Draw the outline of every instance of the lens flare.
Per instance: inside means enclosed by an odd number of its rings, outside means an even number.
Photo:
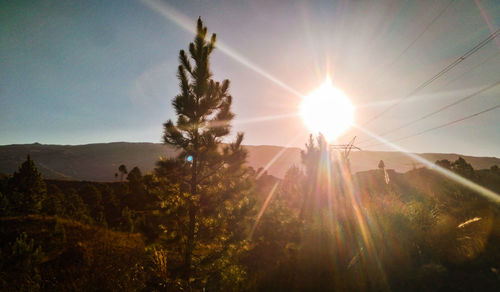
[[[316,134],[321,133],[325,138],[329,142],[336,139],[354,123],[354,106],[346,95],[339,89],[334,87],[330,79],[328,77],[325,82],[318,88],[307,96],[305,96],[301,105],[300,113],[307,127]]]

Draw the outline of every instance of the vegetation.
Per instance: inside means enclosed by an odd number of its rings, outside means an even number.
[[[209,65],[209,57],[215,47],[216,35],[212,35],[210,41],[206,41],[207,29],[199,18],[195,40],[189,45],[189,56],[181,49],[179,56],[178,76],[181,92],[172,102],[177,114],[176,125],[170,120],[164,124],[164,142],[181,150],[176,158],[160,160],[156,172],[157,176],[170,186],[170,191],[162,195],[166,218],[169,223],[165,228],[164,240],[177,243],[178,249],[166,252],[171,264],[178,270],[171,269],[172,277],[184,286],[201,288],[234,287],[242,278],[242,268],[230,258],[237,256],[245,246],[244,238],[246,215],[251,209],[251,200],[248,195],[252,187],[252,176],[244,165],[246,158],[246,151],[242,148],[243,134],[239,132],[234,143],[222,147],[222,138],[230,133],[230,122],[234,115],[230,110],[232,98],[228,91],[229,79],[220,83],[213,80]]]
[[[215,46],[215,35],[207,41],[207,30],[199,19],[195,41],[189,45],[189,55],[181,50],[179,71],[180,93],[173,101],[178,121],[167,121],[164,126],[164,143],[178,147],[177,157],[161,159],[153,172],[143,174],[137,166],[128,171],[124,164],[119,167],[122,180],[114,182],[43,180],[30,155],[13,175],[0,177],[0,291],[59,291],[74,290],[97,291],[345,291],[439,291],[448,290],[471,291],[497,291],[500,284],[500,207],[479,194],[444,176],[435,169],[419,168],[402,174],[386,168],[384,162],[374,163],[372,171],[351,174],[348,159],[333,154],[322,137],[315,140],[311,137],[301,155],[303,165],[290,167],[282,180],[247,166],[242,133],[231,144],[222,144],[230,129],[232,99],[228,92],[229,81],[217,82],[212,79],[208,59]],[[440,160],[435,164],[500,194],[500,172],[498,166],[476,170],[462,157],[454,161]]]
[[[291,167],[282,181],[264,173],[257,180],[256,172],[237,163],[237,170],[245,174],[239,179],[227,173],[236,171],[221,168],[211,182],[219,180],[218,186],[200,185],[195,238],[189,280],[185,278],[185,252],[189,230],[185,228],[189,222],[189,186],[163,165],[176,162],[161,161],[156,172],[142,176],[139,170],[129,172],[128,182],[101,183],[43,180],[38,176],[34,162],[29,157],[17,173],[1,179],[2,208],[0,249],[2,257],[0,283],[4,291],[70,289],[99,290],[210,290],[402,290],[497,290],[499,278],[500,247],[499,208],[476,193],[445,177],[433,169],[419,168],[403,174],[389,171],[390,183],[386,184],[384,174],[378,170],[365,172],[349,177],[337,160],[330,157],[319,139],[319,143],[309,142],[303,155],[304,168]],[[452,170],[467,175],[474,181],[500,193],[500,173],[496,167],[480,170],[471,169],[464,160],[449,162]],[[30,204],[24,212],[15,201],[17,196]],[[31,182],[29,189],[16,187],[15,181]]]

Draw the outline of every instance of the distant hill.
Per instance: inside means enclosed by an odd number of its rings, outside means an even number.
[[[13,173],[26,158],[27,153],[31,156],[46,179],[65,179],[99,181],[113,181],[119,165],[124,164],[130,169],[135,166],[139,167],[144,174],[154,168],[156,161],[161,157],[170,157],[175,155],[175,150],[162,144],[152,143],[138,143],[116,142],[114,143],[105,143],[69,146],[70,145],[45,145],[37,143],[29,144],[0,146],[0,173],[9,174]],[[248,164],[256,169],[270,164],[268,173],[277,177],[283,177],[287,169],[293,165],[301,165],[300,148],[286,148],[278,146],[244,146],[249,150]],[[401,152],[384,152],[362,151],[351,153],[351,165],[354,172],[364,171],[377,168],[378,162],[384,160],[386,167],[399,172],[405,172],[415,167],[423,166]],[[493,157],[477,157],[460,155],[477,169],[489,168],[493,165],[500,165],[500,159]],[[425,153],[418,155],[432,162],[442,159],[454,160],[458,159],[458,154]]]

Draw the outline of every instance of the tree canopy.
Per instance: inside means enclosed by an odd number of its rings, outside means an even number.
[[[176,186],[163,200],[167,214],[175,213],[175,220],[170,227],[174,235],[168,240],[177,242],[182,254],[169,255],[173,266],[178,257],[178,276],[191,286],[204,287],[223,285],[222,278],[228,283],[238,278],[239,268],[234,262],[225,260],[242,248],[244,236],[244,226],[246,215],[251,208],[251,201],[247,196],[252,187],[252,174],[245,165],[247,153],[242,147],[243,133],[238,133],[234,142],[227,145],[223,144],[223,138],[230,133],[230,123],[234,116],[231,111],[232,97],[229,92],[229,79],[219,82],[212,79],[209,57],[215,48],[216,38],[214,33],[207,41],[207,29],[198,18],[195,40],[189,45],[188,53],[180,50],[177,76],[179,80],[180,92],[172,101],[177,117],[176,123],[169,119],[164,125],[163,142],[180,150],[179,155],[172,159],[163,159],[158,162],[157,174]],[[190,283],[195,274],[198,282]]]

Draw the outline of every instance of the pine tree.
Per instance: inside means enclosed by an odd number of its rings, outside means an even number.
[[[0,275],[0,291],[40,291],[42,280],[40,273],[40,268],[44,255],[44,254],[40,246],[36,247],[35,246],[34,238],[28,239],[27,233],[23,232],[17,237],[15,241],[10,244],[10,252],[3,257],[0,263],[0,271],[10,271],[10,273],[5,273],[5,275]]]
[[[189,47],[189,56],[184,50],[180,50],[179,59],[180,63],[177,75],[180,82],[180,94],[175,97],[172,102],[177,115],[177,121],[168,120],[164,125],[164,143],[175,147],[181,151],[177,158],[158,161],[157,174],[178,185],[178,189],[170,193],[166,200],[166,206],[174,212],[178,228],[175,232],[182,249],[181,278],[186,281],[204,281],[203,287],[208,287],[213,279],[229,278],[220,274],[239,269],[221,268],[218,272],[216,266],[228,265],[231,261],[222,261],[243,239],[243,221],[251,205],[247,195],[252,186],[252,176],[244,164],[248,153],[242,148],[243,134],[238,132],[235,143],[223,146],[222,139],[230,133],[230,122],[234,116],[230,109],[233,97],[228,93],[229,79],[218,83],[212,79],[209,58],[215,47],[216,37],[214,33],[207,42],[207,29],[198,18],[196,37]]]
[[[46,196],[47,191],[46,186],[41,174],[36,167],[34,162],[28,154],[26,161],[20,166],[18,171],[14,173],[12,178],[9,183],[10,187],[10,195],[8,198],[13,214],[26,214],[39,213],[42,207],[42,203]]]

